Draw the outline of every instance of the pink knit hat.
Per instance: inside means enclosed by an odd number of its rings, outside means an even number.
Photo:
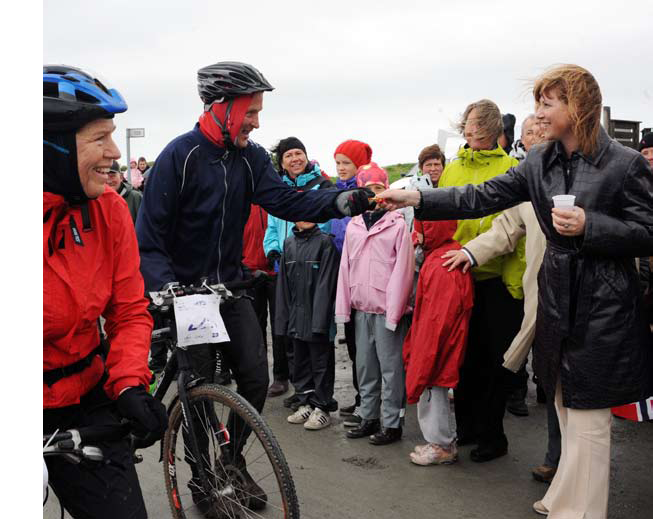
[[[359,167],[357,173],[357,183],[358,187],[365,187],[370,184],[378,184],[383,185],[386,189],[389,187],[388,176],[386,171],[375,163],[371,162],[369,164]]]
[[[352,140],[348,140],[341,143],[336,149],[334,153],[334,159],[336,154],[342,154],[346,156],[354,163],[357,168],[370,163],[372,156],[372,150],[370,146],[362,141]]]

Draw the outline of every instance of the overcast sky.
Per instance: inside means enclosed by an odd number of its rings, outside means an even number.
[[[602,88],[604,103],[611,106],[613,118],[642,120],[645,126],[653,126],[653,70],[650,53],[653,13],[653,1],[606,2],[588,1],[441,1],[419,2],[401,1],[257,2],[134,0],[127,1],[45,0],[43,15],[43,63],[62,63],[94,69],[122,93],[129,105],[128,113],[116,117],[115,139],[124,156],[126,127],[145,127],[146,138],[131,140],[131,154],[153,160],[169,140],[193,127],[202,109],[196,88],[196,69],[221,60],[246,61],[257,67],[277,89],[265,95],[260,129],[253,132],[252,139],[269,148],[284,136],[295,135],[305,143],[310,158],[318,160],[326,171],[334,175],[333,151],[340,142],[351,137],[369,142],[373,149],[373,159],[382,165],[415,161],[421,148],[436,141],[439,129],[450,130],[468,103],[485,97],[497,102],[502,112],[512,112],[519,121],[533,109],[529,81],[553,63],[576,63],[592,71]]]

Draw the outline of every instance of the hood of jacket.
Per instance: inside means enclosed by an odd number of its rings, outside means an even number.
[[[350,224],[360,228],[371,234],[375,234],[380,232],[389,227],[393,227],[398,219],[404,221],[403,215],[398,211],[387,211],[382,217],[371,226],[369,230],[368,230],[362,215],[352,218]]]
[[[314,235],[322,232],[318,225],[315,225],[314,227],[307,229],[301,230],[293,225],[292,232],[297,238],[302,239],[307,239]]]
[[[434,250],[449,244],[454,245],[458,245],[453,238],[457,228],[455,220],[443,220],[442,221],[424,222],[422,228],[425,244],[428,236],[428,244],[430,250]]]
[[[285,172],[282,177],[283,182],[287,184],[292,187],[299,188],[306,185],[314,179],[322,176],[322,173],[319,164],[316,163],[308,165],[307,171],[299,175],[294,179],[293,179]]]
[[[474,150],[467,145],[459,149],[456,155],[456,160],[461,160],[465,167],[482,167],[487,166],[488,161],[496,160],[497,157],[508,157],[505,151],[498,145],[493,149],[489,150]]]

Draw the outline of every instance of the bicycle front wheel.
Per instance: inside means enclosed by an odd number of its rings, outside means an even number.
[[[277,441],[269,427],[253,406],[241,396],[225,387],[212,384],[206,384],[190,390],[188,394],[191,410],[190,414],[200,459],[196,459],[189,447],[192,441],[185,423],[180,400],[173,406],[163,444],[163,458],[165,482],[173,517],[178,519],[208,517],[217,519],[228,518],[299,518],[299,507],[290,470]],[[203,483],[199,473],[200,463],[205,473],[208,483]]]

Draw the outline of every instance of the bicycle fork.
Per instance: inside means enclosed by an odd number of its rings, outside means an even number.
[[[194,412],[199,416],[201,406],[206,405],[202,403],[191,405],[188,395],[188,391],[204,383],[204,378],[196,376],[190,362],[190,356],[187,351],[177,348],[177,359],[179,363],[178,388],[179,401],[181,406],[183,424],[186,430],[184,437],[185,449],[189,451],[194,461],[194,468],[193,475],[200,480],[201,488],[209,495],[215,487],[210,482],[210,476],[207,471],[210,467],[211,461],[204,458],[209,449],[204,450],[198,440],[198,434],[216,436],[220,449],[230,442],[229,434],[224,425],[220,423],[212,408],[206,412],[208,431],[201,430],[197,431],[197,425],[193,419]],[[217,478],[217,474],[212,476]]]

